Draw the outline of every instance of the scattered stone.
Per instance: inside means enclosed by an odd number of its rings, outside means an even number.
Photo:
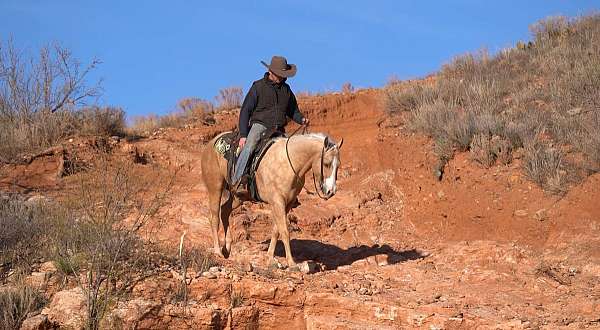
[[[247,272],[252,272],[253,270],[253,265],[249,262],[242,262],[241,266],[242,270],[246,271]]]
[[[40,272],[53,273],[57,272],[57,269],[52,261],[48,261],[41,264],[39,270]]]
[[[365,287],[361,287],[358,291],[359,294],[362,295],[372,295],[372,294],[371,290]]]
[[[206,271],[202,273],[202,276],[210,279],[216,279],[217,277],[218,276],[214,273],[209,271]]]
[[[20,330],[41,330],[52,329],[52,328],[47,316],[42,314],[39,314],[34,316],[30,317],[23,321],[22,326],[21,324]]]
[[[529,213],[525,210],[516,210],[515,212],[514,210],[514,215],[518,217],[526,217],[528,214]]]
[[[543,221],[547,219],[547,210],[545,209],[541,209],[537,211],[536,210],[534,217],[535,219],[539,221]]]
[[[582,109],[581,107],[575,107],[577,108],[573,108],[567,111],[568,114],[572,116],[573,116],[577,115],[581,113]]]
[[[440,200],[444,200],[445,198],[445,193],[441,190],[437,192],[437,196]]]
[[[319,264],[312,261],[306,261],[299,264],[298,265],[300,271],[306,274],[312,274],[320,271],[320,267],[321,268]]]
[[[217,273],[220,272],[220,268],[217,266],[213,266],[209,268],[209,272],[213,273]]]
[[[33,272],[26,278],[25,282],[29,285],[36,288],[40,288],[46,285],[51,275],[50,273],[42,272]]]

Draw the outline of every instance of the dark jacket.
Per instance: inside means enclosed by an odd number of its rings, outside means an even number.
[[[274,128],[283,132],[287,121],[287,117],[291,118],[296,122],[301,124],[304,117],[299,110],[296,98],[288,84],[284,82],[277,84],[271,81],[266,72],[263,78],[253,83],[245,98],[240,111],[239,124],[240,136],[247,137],[251,124],[259,123],[268,128]]]

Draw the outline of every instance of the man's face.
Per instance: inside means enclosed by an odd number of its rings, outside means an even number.
[[[277,75],[270,71],[269,72],[269,79],[274,82],[276,83],[280,83],[282,82],[284,78]]]

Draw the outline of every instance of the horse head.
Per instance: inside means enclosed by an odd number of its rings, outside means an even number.
[[[335,195],[337,188],[336,189],[337,174],[340,163],[340,149],[343,143],[343,138],[337,144],[328,137],[325,137],[323,146],[320,157],[317,157],[313,162],[312,167],[313,175],[315,175],[316,179],[319,184],[316,188],[321,190],[322,195],[318,195],[325,199],[328,199]]]

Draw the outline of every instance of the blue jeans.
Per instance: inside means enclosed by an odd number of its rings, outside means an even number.
[[[246,167],[250,157],[254,151],[258,143],[263,132],[264,132],[268,129],[266,127],[258,123],[254,123],[251,128],[246,139],[246,141],[237,160],[233,182],[238,182],[242,176]]]

